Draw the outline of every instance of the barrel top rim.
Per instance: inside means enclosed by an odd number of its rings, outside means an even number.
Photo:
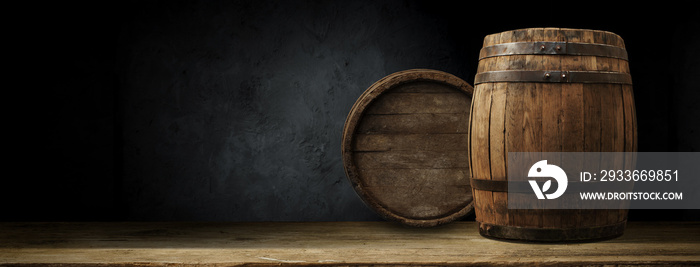
[[[591,29],[577,28],[573,28],[551,27],[529,27],[527,28],[521,28],[503,31],[490,34],[486,35],[487,37],[508,32],[520,31],[524,30],[537,29],[548,29],[567,30],[581,31],[600,32],[610,34],[622,39],[620,35],[610,31],[602,30]]]

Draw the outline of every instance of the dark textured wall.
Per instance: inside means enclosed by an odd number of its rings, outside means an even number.
[[[41,23],[15,29],[20,53],[11,54],[16,66],[12,76],[19,83],[16,98],[24,109],[11,113],[10,168],[18,172],[0,185],[2,203],[22,203],[5,207],[1,220],[162,220],[291,221],[379,220],[354,193],[344,173],[340,155],[341,132],[346,115],[357,98],[369,85],[392,72],[414,68],[428,68],[446,71],[473,83],[481,42],[486,34],[521,28],[550,26],[607,30],[621,35],[628,45],[639,123],[639,151],[699,151],[699,95],[698,12],[669,7],[642,8],[635,12],[603,11],[593,7],[562,12],[562,7],[510,7],[487,13],[493,6],[454,5],[454,1],[141,1],[45,6],[27,16]],[[697,211],[630,211],[632,219],[698,219]]]
[[[448,37],[444,19],[422,13],[415,4],[398,2],[379,3],[358,1],[340,2],[249,1],[244,3],[189,4],[160,8],[149,7],[136,12],[134,18],[125,29],[122,86],[124,157],[124,197],[130,209],[129,217],[142,219],[269,220],[360,220],[376,218],[358,199],[346,179],[340,157],[340,143],[344,120],[357,97],[373,82],[390,73],[408,68],[438,68],[454,73],[464,73],[467,60],[458,58],[459,48]]]

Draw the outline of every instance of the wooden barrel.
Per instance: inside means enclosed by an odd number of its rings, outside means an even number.
[[[507,152],[629,152],[636,151],[637,143],[635,106],[626,50],[622,38],[616,34],[604,31],[554,28],[532,28],[504,32],[485,36],[476,76],[470,123],[469,157],[476,216],[482,236],[507,239],[539,241],[570,241],[609,238],[623,234],[628,210],[554,210],[550,209],[516,210],[507,208],[507,156]]]
[[[468,122],[473,88],[463,80],[445,72],[423,69],[414,69],[391,74],[371,85],[357,100],[346,119],[342,142],[342,157],[346,173],[356,192],[367,205],[385,218],[413,226],[426,227],[442,224],[455,220],[472,212],[473,208],[467,160]]]

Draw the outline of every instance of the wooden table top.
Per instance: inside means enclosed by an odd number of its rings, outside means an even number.
[[[390,222],[319,222],[221,223],[199,222],[102,222],[36,223],[2,222],[0,226],[0,265],[36,264],[75,265],[118,265],[122,266],[143,265],[155,266],[168,265],[205,265],[209,266],[264,265],[448,265],[473,266],[496,265],[658,265],[700,265],[700,222],[629,222],[624,236],[615,239],[588,243],[560,244],[517,243],[489,239],[479,236],[476,222],[457,222],[433,228],[414,228]]]

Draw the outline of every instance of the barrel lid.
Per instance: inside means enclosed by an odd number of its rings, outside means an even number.
[[[342,144],[342,157],[346,173],[356,192],[367,205],[385,218],[413,226],[428,227],[447,223],[463,217],[473,212],[473,204],[467,148],[468,142],[469,118],[473,88],[463,80],[451,74],[436,70],[422,69],[411,69],[391,74],[375,82],[360,96],[352,108],[345,122]]]

